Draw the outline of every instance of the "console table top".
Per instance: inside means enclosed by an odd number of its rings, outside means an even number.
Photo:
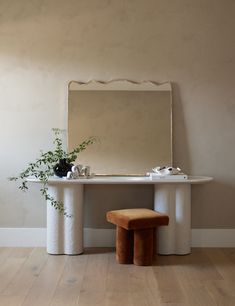
[[[175,179],[174,177],[166,179],[164,178],[155,179],[153,180],[146,176],[96,176],[91,178],[69,179],[64,178],[52,177],[48,180],[49,185],[66,184],[122,184],[177,184],[197,184],[209,182],[213,180],[213,177],[201,176],[189,176],[188,179]],[[29,178],[28,181],[30,182],[41,183],[38,179],[33,178]]]

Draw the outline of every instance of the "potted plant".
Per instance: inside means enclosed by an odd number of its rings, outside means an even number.
[[[73,163],[77,158],[78,154],[84,150],[90,145],[96,141],[96,137],[90,137],[82,142],[75,148],[70,152],[66,152],[63,148],[63,143],[61,137],[61,132],[63,131],[57,128],[52,128],[55,138],[53,142],[55,146],[54,150],[51,150],[46,152],[40,151],[40,155],[35,162],[31,162],[18,176],[14,176],[9,178],[10,181],[20,181],[19,189],[23,191],[28,190],[28,183],[27,178],[33,177],[39,180],[42,184],[40,191],[45,200],[49,201],[54,208],[65,215],[67,215],[62,201],[58,201],[51,196],[48,192],[48,181],[50,177],[57,173],[58,176],[61,176],[71,169]]]

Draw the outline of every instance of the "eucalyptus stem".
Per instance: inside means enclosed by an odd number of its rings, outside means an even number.
[[[48,151],[46,152],[40,151],[40,155],[35,162],[29,163],[27,167],[17,176],[9,177],[10,181],[20,181],[19,189],[26,192],[29,188],[27,178],[33,177],[39,180],[42,184],[40,191],[45,200],[51,204],[54,208],[67,217],[71,216],[66,212],[63,201],[57,201],[54,197],[49,194],[48,189],[48,181],[50,177],[54,175],[54,166],[58,163],[60,159],[66,159],[67,162],[70,163],[74,162],[77,158],[78,154],[86,149],[90,145],[96,141],[96,137],[90,137],[82,142],[75,148],[70,152],[67,153],[63,148],[63,142],[61,136],[62,130],[57,128],[53,128],[54,136],[55,137],[53,141],[54,146],[54,150]]]

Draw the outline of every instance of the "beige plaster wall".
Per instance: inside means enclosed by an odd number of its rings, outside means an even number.
[[[38,227],[45,226],[46,221],[45,205],[39,194],[38,186],[33,186],[33,190],[26,195],[15,189],[14,183],[7,182],[6,177],[20,171],[25,164],[36,157],[39,149],[50,148],[51,138],[50,128],[55,127],[66,128],[67,92],[67,83],[72,80],[125,78],[138,80],[173,81],[174,127],[174,162],[188,173],[196,175],[210,175],[215,178],[214,182],[207,185],[193,187],[192,224],[194,228],[235,227],[235,221],[235,170],[235,100],[234,64],[235,44],[234,36],[235,18],[235,2],[231,0],[183,0],[171,1],[167,0],[129,1],[101,0],[86,1],[82,0],[17,1],[0,0],[0,129],[1,133],[0,168],[0,227]],[[108,193],[91,186],[86,195],[87,200],[85,213],[86,225],[92,227],[104,227],[103,211],[122,205],[131,197],[134,204],[150,206],[152,199],[152,190],[147,187],[132,186],[133,194],[120,186],[110,187]],[[91,207],[89,196],[94,192],[98,193],[101,201]]]

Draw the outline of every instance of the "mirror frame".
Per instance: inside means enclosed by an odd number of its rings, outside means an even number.
[[[67,148],[68,146],[69,135],[68,116],[69,111],[68,106],[69,90],[90,91],[131,91],[169,91],[170,95],[170,121],[171,153],[170,151],[171,157],[171,164],[168,166],[173,166],[173,115],[172,104],[173,106],[172,97],[172,87],[171,83],[167,81],[160,83],[153,81],[149,80],[143,81],[137,81],[126,79],[112,79],[108,81],[105,81],[92,79],[86,82],[82,81],[71,80],[68,84],[67,91]],[[140,174],[135,174],[138,175]]]

